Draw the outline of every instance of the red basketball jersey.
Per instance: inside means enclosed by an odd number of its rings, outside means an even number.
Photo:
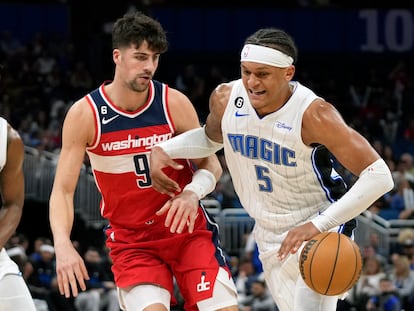
[[[174,125],[169,115],[167,98],[168,86],[154,80],[150,84],[149,100],[137,111],[130,112],[121,109],[113,103],[105,93],[103,85],[89,94],[86,97],[94,113],[97,134],[93,145],[87,148],[87,150],[96,184],[102,196],[100,207],[101,215],[109,220],[111,225],[126,228],[133,228],[143,223],[154,216],[155,212],[160,209],[170,196],[162,195],[151,187],[151,181],[149,173],[149,155],[151,147],[160,142],[171,138],[174,134]],[[167,174],[179,183],[182,189],[191,180],[193,171],[189,162],[181,159],[181,163],[186,167],[182,170],[167,169]]]

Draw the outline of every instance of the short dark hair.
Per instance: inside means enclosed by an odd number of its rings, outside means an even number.
[[[138,47],[145,41],[147,42],[150,49],[163,54],[168,48],[168,42],[166,37],[166,33],[160,23],[154,19],[138,11],[139,12],[129,13],[126,14],[115,22],[112,30],[112,45],[113,49],[124,47],[128,47],[132,44]]]
[[[297,60],[297,48],[294,41],[292,37],[284,31],[280,29],[274,28],[262,28],[257,31],[251,35],[245,40],[245,44],[251,44],[264,46],[276,49],[280,51],[293,58],[295,64]]]

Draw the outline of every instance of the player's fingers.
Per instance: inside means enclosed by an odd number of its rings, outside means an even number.
[[[68,280],[72,291],[73,296],[76,297],[78,296],[78,288],[76,278],[74,274],[72,273],[71,272],[68,276]],[[68,298],[69,298],[69,296],[65,296]]]
[[[64,282],[63,282],[61,274],[58,274],[57,276],[57,280],[59,292],[61,295],[65,295]]]
[[[167,227],[171,227],[174,217],[175,214],[177,209],[172,202],[174,201],[170,200],[167,202],[169,203],[169,207],[167,215],[165,221],[165,226]]]
[[[197,216],[198,218],[198,212],[194,217],[190,217],[188,223],[187,221],[188,228],[188,232],[191,233],[195,230],[194,229]]]
[[[187,225],[188,227],[190,222],[187,215],[185,214],[181,216],[177,219],[178,225],[176,231],[178,233],[182,233],[185,227],[186,229]]]
[[[170,207],[171,202],[170,200],[168,201],[163,205],[161,209],[159,209],[156,213],[157,216],[160,216],[164,214],[168,211]]]
[[[188,215],[187,209],[183,208],[179,208],[179,206],[177,206],[170,228],[170,232],[172,233],[177,232],[177,233],[181,233],[186,225],[187,225]]]
[[[86,269],[87,268],[82,265],[77,269],[75,271],[75,276],[81,290],[84,291],[86,290],[86,285],[84,280],[89,278]]]
[[[154,180],[153,178],[152,186],[155,190],[163,194],[166,194],[173,198],[175,192],[180,192],[181,190],[178,183],[171,179],[167,177],[161,180]]]
[[[293,246],[290,251],[291,254],[293,254],[297,252],[301,246],[302,245],[302,241],[297,241]]]
[[[66,297],[67,298],[69,298],[71,293],[70,291],[70,287],[69,280],[67,276],[67,272],[65,271],[59,271],[58,274],[57,280],[60,293]]]
[[[171,159],[171,161],[170,159],[167,163],[167,165],[177,170],[180,170],[184,168],[184,166]]]
[[[286,239],[282,242],[281,246],[278,251],[278,258],[281,260],[285,259],[286,257],[289,253],[292,247],[290,242]]]

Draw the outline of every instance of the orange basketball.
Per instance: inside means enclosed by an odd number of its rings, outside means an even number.
[[[305,283],[312,289],[318,293],[325,295],[331,296],[343,294],[351,288],[359,279],[362,267],[362,259],[358,245],[346,235],[334,232],[324,232],[317,235],[307,242],[301,252],[299,262],[300,272]]]

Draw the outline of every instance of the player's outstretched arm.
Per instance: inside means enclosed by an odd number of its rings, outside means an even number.
[[[205,158],[214,154],[223,147],[222,141],[221,124],[221,120],[231,88],[228,84],[223,84],[216,88],[212,93],[209,100],[210,112],[207,118],[206,125],[203,127],[187,128],[183,127],[180,132],[181,134],[176,136],[171,139],[161,143],[152,149],[150,156],[150,173],[154,189],[162,193],[172,196],[174,191],[179,191],[178,184],[163,173],[162,169],[169,166],[175,169],[181,169],[182,167],[172,160],[177,158],[196,159]],[[183,114],[193,109],[191,105],[191,109],[187,109],[179,114],[176,118],[179,120],[184,120],[183,124],[187,124],[189,116],[185,119],[182,118]],[[183,105],[181,100],[180,108],[182,109]],[[188,102],[189,106],[192,103]]]
[[[337,201],[332,204],[309,223],[291,229],[282,244],[278,253],[279,259],[283,260],[289,253],[295,253],[304,241],[311,239],[316,233],[327,231],[356,217],[380,197],[393,188],[393,180],[390,170],[384,161],[364,137],[346,124],[339,113],[331,104],[321,100],[316,100],[307,110],[304,115],[302,127],[302,138],[307,145],[318,144],[324,145],[346,169],[359,177],[355,184]]]
[[[93,136],[93,131],[94,127],[92,113],[86,102],[86,99],[82,99],[73,105],[68,112],[64,122],[62,134],[62,147],[57,167],[49,204],[49,217],[54,243],[56,258],[56,268],[58,288],[61,294],[69,298],[71,294],[76,297],[78,294],[78,284],[81,290],[86,290],[85,280],[89,279],[89,277],[83,260],[72,244],[70,237],[74,219],[74,206],[73,199],[82,164],[84,160],[85,150],[88,142]]]

